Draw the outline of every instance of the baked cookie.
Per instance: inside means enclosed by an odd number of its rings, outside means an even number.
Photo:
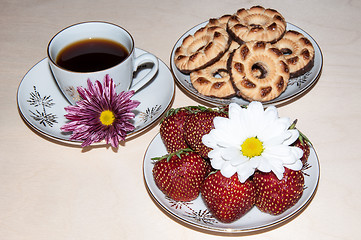
[[[188,74],[193,71],[205,68],[220,59],[229,47],[230,43],[230,39],[229,35],[225,29],[221,27],[217,26],[206,26],[201,28],[194,33],[194,35],[188,35],[183,41],[181,45],[176,49],[174,57],[174,62],[177,68],[183,73]]]
[[[289,69],[284,56],[280,50],[272,46],[272,44],[263,42],[249,42],[243,44],[236,50],[232,54],[228,67],[232,82],[237,90],[237,95],[240,96],[249,101],[258,101],[262,102],[269,101],[277,97],[286,89],[290,76]]]
[[[216,26],[224,28],[226,31],[227,29],[227,24],[229,20],[232,15],[224,15],[221,17],[217,18],[213,18],[209,19],[207,26]]]
[[[281,39],[273,45],[279,49],[284,55],[290,71],[290,78],[297,77],[309,71],[313,67],[314,63],[315,50],[312,44],[309,39],[308,39],[302,34],[296,31],[291,30],[286,32],[282,39]]]
[[[208,67],[197,71],[191,72],[190,75],[191,82],[194,88],[201,94],[205,96],[208,96],[220,98],[229,98],[235,96],[235,91],[232,84],[227,68],[227,61],[220,60]]]
[[[240,9],[229,19],[227,27],[229,33],[234,40],[241,44],[244,42],[255,41],[261,41],[273,43],[281,39],[284,34],[286,30],[286,22],[283,16],[277,11],[269,8],[267,9],[261,6],[254,6],[249,9]]]
[[[237,42],[233,41],[232,42],[228,50],[222,57],[222,58],[215,63],[203,69],[196,71],[190,72],[190,79],[193,86],[199,93],[205,96],[208,96],[222,98],[229,98],[235,96],[236,92],[231,81],[227,66],[228,66],[228,61],[231,54],[234,50],[240,46]]]

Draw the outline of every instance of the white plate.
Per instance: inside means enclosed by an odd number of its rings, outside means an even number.
[[[66,99],[58,87],[49,67],[47,57],[39,62],[28,71],[22,80],[18,88],[17,99],[20,114],[27,124],[38,132],[51,138],[63,142],[78,144],[82,142],[69,140],[71,132],[63,132],[59,129],[68,121],[64,116],[66,112],[63,108],[71,104]],[[159,71],[152,81],[134,95],[131,99],[140,101],[141,103],[134,111],[136,116],[133,120],[135,130],[128,133],[127,137],[132,136],[144,130],[160,118],[170,105],[173,99],[175,89],[173,76],[168,67],[159,59]],[[149,71],[150,67],[145,64],[135,77],[135,79],[141,78]],[[136,56],[146,52],[140,49],[135,49]]]
[[[304,93],[309,89],[316,83],[319,78],[321,74],[323,63],[323,58],[322,53],[320,48],[316,42],[311,36],[301,29],[294,25],[287,23],[287,30],[293,30],[297,31],[301,33],[311,41],[315,50],[315,54],[314,65],[312,69],[299,77],[290,79],[288,85],[286,89],[281,95],[274,99],[270,101],[262,103],[266,106],[271,104],[276,106],[287,103],[293,100],[297,97]],[[184,38],[189,35],[193,35],[197,30],[206,25],[209,22],[207,21],[196,26],[184,33],[174,46],[170,57],[171,69],[179,85],[196,98],[209,104],[218,106],[221,105],[227,105],[232,102],[237,103],[241,105],[246,105],[250,102],[239,97],[235,97],[227,99],[223,99],[214,97],[205,96],[199,93],[192,85],[190,78],[188,74],[184,74],[179,71],[175,65],[174,61],[174,57],[175,51],[182,43]]]
[[[317,156],[315,150],[311,147],[311,153],[308,161],[309,167],[304,170],[305,174],[305,189],[301,198],[294,206],[279,215],[275,216],[262,212],[255,207],[249,212],[237,221],[228,224],[217,221],[210,213],[202,200],[201,196],[190,202],[177,202],[167,197],[159,190],[154,181],[152,173],[154,162],[151,158],[165,155],[167,153],[159,132],[149,145],[144,158],[143,169],[144,179],[149,193],[156,203],[170,215],[184,223],[193,227],[206,230],[213,232],[236,233],[243,232],[252,232],[270,228],[281,224],[288,220],[290,220],[302,211],[312,200],[318,186],[320,170]]]

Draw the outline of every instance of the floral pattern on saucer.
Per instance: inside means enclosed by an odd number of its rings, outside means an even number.
[[[68,121],[64,116],[67,112],[63,109],[70,104],[61,92],[54,79],[48,64],[48,59],[44,58],[30,69],[28,73],[23,78],[18,88],[17,99],[19,111],[21,116],[28,125],[38,132],[46,136],[59,141],[69,143],[80,144],[80,142],[69,140],[70,133],[63,132],[59,129]],[[152,81],[142,89],[135,94],[132,99],[140,101],[142,103],[134,110],[135,118],[131,120],[135,127],[134,131],[128,133],[128,137],[139,133],[149,127],[159,119],[168,108],[173,100],[175,88],[172,74],[167,66],[161,61],[159,61],[159,71]],[[141,78],[148,72],[147,67],[142,67],[142,71],[137,72],[136,78]],[[137,56],[146,52],[140,49],[136,49],[135,53]]]
[[[46,127],[47,126],[51,127],[55,124],[58,123],[56,119],[57,117],[56,115],[50,112],[50,113],[46,110],[52,108],[54,104],[53,99],[49,96],[47,96],[41,97],[41,94],[36,90],[36,86],[33,86],[34,90],[34,91],[30,93],[30,98],[27,100],[30,106],[34,107],[33,111],[29,109],[31,115],[30,115],[33,119]]]

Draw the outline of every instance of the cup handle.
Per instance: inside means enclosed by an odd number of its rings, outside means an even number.
[[[153,67],[152,68],[144,77],[137,81],[132,83],[130,90],[132,90],[136,92],[140,89],[152,79],[156,74],[158,72],[159,64],[158,58],[156,58],[153,54],[147,53],[145,53],[139,56],[134,59],[134,67],[133,72],[137,71],[137,70],[139,66],[145,63],[153,63]]]

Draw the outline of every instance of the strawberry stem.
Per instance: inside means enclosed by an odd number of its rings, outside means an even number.
[[[295,119],[289,128],[290,129],[296,129],[296,125],[298,120],[296,119]]]
[[[184,110],[188,111],[190,113],[194,114],[199,112],[212,111],[227,113],[227,109],[223,107],[214,108],[210,108],[203,106],[199,105],[197,106],[188,106],[177,108],[172,108],[168,110],[165,114],[165,116],[163,119],[163,120],[168,117],[174,115],[178,113],[179,111]]]
[[[193,152],[193,150],[189,148],[184,148],[186,149],[182,149],[172,153],[164,155],[160,157],[157,157],[151,158],[151,160],[158,161],[165,159],[167,159],[167,163],[173,156],[177,156],[180,160],[181,159],[181,155],[184,154],[188,155],[189,152]]]

